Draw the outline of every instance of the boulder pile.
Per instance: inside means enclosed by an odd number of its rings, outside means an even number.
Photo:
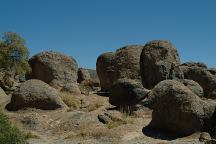
[[[113,105],[118,107],[127,105],[132,106],[142,106],[147,107],[153,110],[152,116],[152,120],[149,126],[154,129],[160,131],[174,134],[178,136],[186,136],[198,131],[204,131],[208,132],[212,135],[215,135],[215,112],[216,104],[213,102],[216,97],[216,72],[214,68],[208,68],[205,64],[198,62],[189,62],[181,64],[178,52],[175,47],[171,42],[162,40],[154,40],[147,43],[143,46],[134,45],[121,48],[115,52],[105,53],[99,56],[97,60],[97,71],[100,81],[102,91],[109,91],[109,102]]]
[[[141,81],[140,69],[139,62],[141,52],[143,48],[143,46],[139,45],[129,45],[131,46],[126,46],[116,50],[116,52],[112,52],[106,53],[100,55],[97,60],[96,67],[101,86],[101,91],[110,91],[111,88],[114,82],[119,79],[124,78],[132,79],[137,81]]]

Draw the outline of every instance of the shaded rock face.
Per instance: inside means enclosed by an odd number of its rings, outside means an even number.
[[[190,79],[195,81],[197,82],[201,85],[204,90],[204,97],[209,98],[216,99],[216,93],[215,95],[216,87],[216,77],[210,72],[209,71],[205,65],[201,63],[195,63],[189,62],[191,63],[185,63],[180,66],[180,67],[184,74],[184,76],[186,79]]]
[[[216,76],[216,68],[209,68],[208,70],[212,75]]]
[[[150,96],[157,99],[154,103],[153,107],[152,120],[150,124],[151,127],[159,130],[174,134],[178,136],[185,136],[193,133],[197,131],[201,131],[205,129],[206,125],[208,125],[214,112],[215,106],[211,105],[206,102],[202,100],[189,89],[179,82],[174,80],[166,80],[161,82],[157,85],[155,87],[151,92]]]
[[[6,107],[9,110],[13,111],[25,108],[36,108],[46,110],[53,110],[61,107],[63,102],[62,101],[57,90],[51,87],[47,84],[40,80],[36,80],[32,79],[34,80],[29,80],[21,84],[19,88],[14,92],[12,96],[11,101]]]
[[[144,47],[141,54],[140,61],[140,68],[142,79],[143,86],[147,88],[152,88],[158,83],[161,81],[168,79],[181,79],[183,78],[183,74],[178,66],[180,65],[180,61],[179,56],[176,49],[170,42],[166,41],[159,40],[155,40],[147,43]]]
[[[90,74],[88,70],[83,68],[79,68],[78,71],[78,78],[77,82],[80,83],[85,80],[87,80],[91,79],[91,78]]]
[[[32,69],[32,73],[27,77],[30,79],[38,79],[43,81],[51,85],[54,84],[64,88],[68,83],[76,83],[77,81],[77,76],[78,66],[76,61],[72,57],[66,56],[60,53],[51,51],[47,51],[49,52],[43,52],[36,55],[32,57],[29,61],[29,63]]]
[[[117,106],[134,105],[138,102],[146,97],[149,92],[150,91],[142,87],[142,84],[134,80],[128,79],[120,79],[116,81],[111,88],[109,99],[109,102],[113,105]]]
[[[105,53],[99,56],[97,60],[97,72],[100,80],[102,91],[109,91],[113,83],[117,80],[123,78],[133,79],[134,80],[141,81],[140,70],[139,61],[141,52],[143,48],[143,46],[137,45],[129,45],[116,50],[116,52],[114,53]]]
[[[192,80],[186,79],[180,80],[181,84],[182,83],[187,87],[195,94],[200,97],[203,97],[204,96],[204,92],[202,87],[196,82]]]
[[[113,80],[115,76],[115,70],[113,65],[113,61],[114,57],[115,54],[111,52],[107,52],[109,53],[105,53],[101,55],[97,58],[96,68],[97,72],[100,82],[101,87],[101,91],[109,91],[113,83]]]

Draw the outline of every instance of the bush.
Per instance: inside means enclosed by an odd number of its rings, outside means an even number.
[[[6,116],[0,112],[0,143],[3,144],[26,144],[25,139],[21,132],[16,128],[11,126],[11,125]]]
[[[30,67],[28,63],[29,55],[29,51],[27,47],[25,45],[25,40],[18,35],[18,34],[11,32],[6,32],[0,40],[0,68],[2,68],[8,71],[14,72],[15,75],[24,74],[30,71]]]

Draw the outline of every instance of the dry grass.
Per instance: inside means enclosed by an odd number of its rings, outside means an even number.
[[[134,122],[133,116],[134,117],[132,114],[133,112],[132,107],[128,106],[122,106],[117,109],[122,113],[122,119],[114,120],[113,119],[111,123],[110,121],[107,125],[108,128],[111,129],[117,127],[121,125],[131,124],[135,123]]]
[[[60,97],[61,95],[61,98],[65,104],[69,107],[69,110],[67,111],[72,111],[78,109],[79,109],[80,105],[80,103],[81,103],[79,98],[78,97],[71,94],[67,92],[61,92]]]
[[[32,133],[33,132],[29,132],[25,134],[25,139],[40,139],[40,137],[39,136]]]
[[[115,128],[119,126],[129,124],[133,124],[134,122],[133,118],[129,116],[123,115],[123,118],[120,120],[113,120],[113,121],[108,123],[107,126],[109,129]]]
[[[88,110],[90,112],[95,110],[103,106],[104,105],[104,101],[101,99],[96,99],[93,103],[89,105]]]
[[[100,139],[104,137],[114,138],[118,138],[118,135],[115,133],[109,130],[109,129],[98,127],[94,125],[90,126],[89,126],[80,130],[75,134],[68,135],[68,136],[64,138],[66,139],[81,138],[87,138],[87,139],[89,138]]]

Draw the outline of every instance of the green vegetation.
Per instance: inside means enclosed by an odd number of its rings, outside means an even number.
[[[30,71],[30,67],[28,63],[29,55],[29,51],[27,47],[25,45],[25,40],[18,35],[18,34],[11,32],[5,32],[2,38],[0,38],[0,68],[14,73],[15,75],[24,74],[29,71]]]
[[[26,144],[24,136],[22,135],[20,131],[16,128],[12,127],[6,116],[0,112],[0,143],[3,144]]]

